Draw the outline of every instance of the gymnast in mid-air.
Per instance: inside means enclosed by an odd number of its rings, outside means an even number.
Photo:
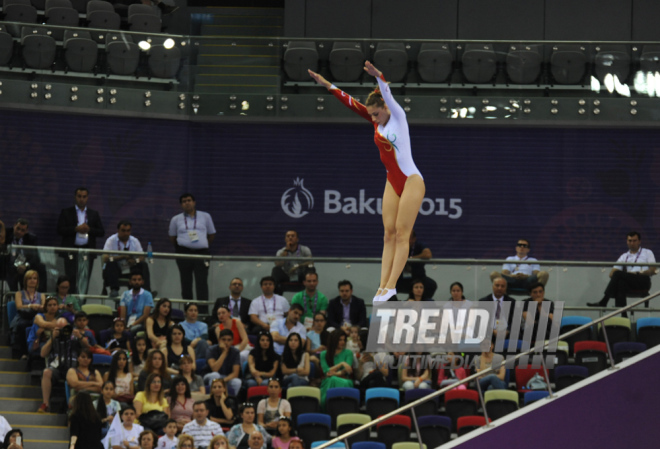
[[[369,75],[376,77],[379,87],[369,95],[364,105],[336,87],[319,74],[309,70],[310,76],[320,85],[327,89],[346,106],[367,120],[374,123],[374,140],[379,150],[381,159],[387,171],[387,179],[382,201],[382,217],[384,229],[384,243],[382,256],[381,277],[379,286],[373,302],[396,300],[396,283],[403,270],[409,255],[409,238],[425,194],[425,185],[421,174],[412,160],[409,130],[404,109],[394,100],[389,86],[380,71],[367,60],[364,69]]]

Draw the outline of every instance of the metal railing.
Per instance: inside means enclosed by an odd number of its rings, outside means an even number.
[[[552,344],[590,328],[606,320],[636,307],[660,295],[660,290],[627,306],[616,310],[597,319],[563,334],[554,339],[547,341],[543,345],[534,347],[529,350],[508,358],[498,365],[471,375],[459,381],[412,402],[404,405],[391,412],[377,418],[365,424],[345,433],[318,446],[317,449],[323,449],[341,441],[345,443],[347,449],[349,448],[348,438],[394,416],[398,415],[407,410],[411,410],[412,418],[420,448],[423,447],[421,436],[414,409],[417,406],[442,395],[448,391],[477,379],[488,374],[493,374],[502,367],[525,356],[536,353],[542,354],[543,350]],[[615,368],[614,358],[608,339],[606,329],[603,325],[603,332],[610,362],[610,370]],[[484,401],[484,395],[477,380],[476,384],[486,420],[486,427],[490,426]],[[550,385],[549,376],[545,364],[544,357],[541,357],[545,381],[548,387],[550,398],[554,397]]]

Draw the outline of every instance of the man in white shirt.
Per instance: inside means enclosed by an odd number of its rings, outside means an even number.
[[[651,286],[651,282],[650,277],[656,273],[656,268],[647,266],[633,266],[615,265],[609,274],[610,280],[607,286],[603,298],[598,302],[586,304],[591,307],[606,307],[608,302],[611,297],[615,297],[615,307],[619,308],[626,306],[626,297],[629,292],[634,290],[643,291],[648,291]],[[627,234],[627,245],[630,250],[621,255],[617,261],[620,263],[647,263],[651,264],[656,262],[652,251],[641,246],[641,233],[634,231]]]
[[[505,279],[509,288],[524,289],[526,293],[533,283],[539,282],[544,285],[548,282],[549,272],[541,271],[540,264],[535,264],[519,263],[522,261],[537,261],[537,259],[528,256],[531,246],[529,240],[525,239],[518,239],[516,247],[516,255],[508,257],[506,260],[511,262],[503,265],[501,272],[495,271],[490,274],[491,281],[500,277]]]
[[[286,317],[279,319],[273,323],[270,328],[274,343],[274,350],[278,355],[282,355],[288,335],[293,332],[299,334],[301,338],[301,343],[304,345],[306,341],[306,328],[300,323],[300,319],[304,311],[303,307],[297,303],[293,303]]]
[[[286,298],[278,295],[274,294],[275,286],[275,279],[271,276],[267,276],[261,279],[261,283],[262,295],[252,300],[249,311],[250,318],[253,325],[251,333],[256,334],[262,329],[266,330],[270,330],[271,325],[276,321],[283,318],[289,310],[290,306]]]
[[[102,255],[103,267],[103,277],[106,284],[110,289],[110,297],[114,298],[118,296],[119,284],[119,279],[122,274],[127,275],[134,271],[138,271],[142,273],[144,283],[144,287],[147,291],[151,291],[150,284],[150,276],[148,266],[144,260],[144,256],[122,255],[121,251],[144,252],[139,240],[131,235],[132,229],[132,223],[126,220],[121,220],[117,226],[117,233],[109,237],[104,244],[104,250],[114,252]]]
[[[288,230],[285,235],[285,246],[277,251],[276,256],[281,257],[288,257],[292,259],[285,261],[279,261],[275,262],[275,267],[273,267],[271,274],[275,279],[276,287],[276,291],[279,295],[283,292],[281,283],[296,282],[302,283],[308,270],[313,270],[314,265],[312,261],[308,261],[296,260],[300,257],[312,257],[312,253],[309,247],[299,244],[299,233],[295,230]]]
[[[195,442],[195,446],[199,448],[207,448],[212,438],[218,435],[225,435],[220,425],[207,419],[208,413],[207,404],[203,401],[196,401],[193,406],[193,420],[185,425],[183,428],[182,433],[192,436]]]

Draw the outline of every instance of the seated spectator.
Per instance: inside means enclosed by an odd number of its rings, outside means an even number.
[[[186,318],[181,324],[185,332],[186,339],[194,350],[196,359],[205,358],[208,348],[210,344],[209,339],[208,325],[202,321],[198,321],[198,306],[194,303],[185,303],[184,310]]]
[[[164,430],[164,435],[160,436],[157,447],[160,448],[170,448],[172,449],[183,446],[189,449],[194,449],[194,440],[189,436],[183,436],[183,440],[180,444],[178,437],[177,439],[176,435],[178,432],[177,422],[173,419],[169,419],[166,424]],[[186,438],[189,438],[188,445],[185,445]]]
[[[287,336],[292,332],[298,333],[302,339],[304,345],[306,338],[306,328],[299,322],[304,308],[299,304],[292,304],[292,305],[286,317],[275,321],[271,326],[271,333],[274,343],[275,352],[280,356],[283,352]]]
[[[69,323],[73,324],[75,313],[81,311],[80,299],[75,295],[69,294],[71,286],[70,279],[65,275],[63,275],[58,277],[56,284],[56,298],[58,299],[59,307],[61,314],[60,316],[65,318]]]
[[[464,367],[458,367],[453,369],[451,368],[438,369],[437,384],[439,388],[443,388],[447,386],[458,382],[466,378],[468,374]],[[452,367],[452,361],[455,356],[454,352],[449,352],[447,362]],[[467,389],[466,385],[464,384],[457,387],[457,389]]]
[[[131,403],[134,398],[134,385],[133,376],[129,368],[128,356],[124,349],[113,353],[110,369],[104,374],[103,378],[105,382],[111,382],[115,387],[113,398],[114,399],[120,402]]]
[[[96,348],[100,350],[104,349],[99,345],[92,331],[87,327],[89,320],[85,311],[81,311],[75,313],[72,335],[72,337],[79,340],[82,348]]]
[[[104,381],[101,393],[101,397],[97,399],[92,403],[97,412],[102,424],[102,439],[107,434],[111,423],[113,420],[116,413],[120,410],[120,403],[113,398],[115,394],[115,385],[110,381]]]
[[[299,439],[292,439],[289,444],[289,449],[305,449],[305,447],[303,441]]]
[[[249,437],[253,432],[257,431],[261,433],[264,440],[261,449],[266,449],[266,444],[271,438],[265,428],[255,423],[256,413],[254,404],[250,403],[246,403],[240,406],[239,411],[240,422],[232,427],[227,435],[230,445],[235,447],[237,449],[248,449],[248,443]]]
[[[118,223],[117,228],[118,232],[112,235],[106,240],[103,251],[118,251],[110,254],[103,254],[102,258],[103,264],[103,278],[107,286],[110,287],[110,297],[114,298],[118,297],[119,285],[119,280],[122,274],[128,275],[133,272],[138,272],[142,274],[146,290],[150,291],[150,275],[148,265],[145,261],[144,256],[122,255],[121,251],[144,252],[139,240],[131,235],[132,225],[128,220],[123,220]]]
[[[22,443],[24,439],[23,438],[23,433],[21,429],[15,428],[17,429],[11,429],[4,437],[2,449],[23,449]],[[19,436],[21,440],[21,444],[19,446],[17,439]]]
[[[359,334],[360,328],[357,326],[350,326],[350,334],[348,335],[346,347],[348,349],[358,358],[360,354],[364,348],[363,347],[362,341]]]
[[[360,356],[358,368],[357,377],[360,381],[359,388],[363,394],[368,388],[389,387],[390,385],[387,380],[389,373],[389,366],[393,361],[392,356],[385,352],[372,353],[364,352]]]
[[[472,306],[472,302],[466,299],[463,293],[464,289],[462,284],[459,282],[455,282],[450,285],[450,297],[449,301],[452,302],[452,306],[456,306],[462,308],[468,308]]]
[[[217,299],[213,307],[210,318],[214,323],[217,322],[217,309],[222,305],[228,306],[232,316],[230,317],[240,319],[247,330],[252,326],[249,313],[251,302],[251,300],[242,297],[243,285],[243,281],[239,278],[233,278],[230,282],[229,288],[230,290],[230,295],[226,297],[222,297]]]
[[[423,281],[419,280],[420,279],[416,279],[411,282],[411,289],[409,295],[408,301],[433,301],[433,299],[425,295],[425,287]]]
[[[544,340],[549,338],[552,325],[554,309],[554,302],[545,298],[545,292],[544,285],[539,282],[531,285],[530,292],[531,297],[524,300],[523,313],[523,318],[526,324],[528,320],[528,316],[531,319],[530,313],[533,317],[533,322],[534,324],[532,338],[535,342],[538,338],[537,334],[539,329],[539,323],[545,323],[546,325],[545,335],[540,338]],[[543,312],[542,307],[544,302],[548,303],[548,312]],[[532,310],[536,306],[536,311]]]
[[[134,407],[129,405],[122,408],[120,412],[120,416],[122,424],[120,428],[118,429],[112,426],[111,427],[106,438],[112,443],[111,449],[137,449],[139,446],[139,436],[145,429],[140,425],[135,423],[136,412]]]
[[[289,449],[290,443],[293,440],[299,440],[294,431],[290,417],[280,417],[277,426],[277,436],[273,437],[271,444],[272,449]]]
[[[66,321],[58,323],[57,315],[59,310],[57,298],[53,297],[48,297],[44,303],[44,312],[36,315],[27,338],[27,343],[30,355],[36,357],[40,356],[41,348],[52,335],[52,330],[58,327],[60,328],[67,323]]]
[[[132,352],[130,362],[132,369],[133,376],[137,378],[140,374],[144,367],[148,353],[147,348],[147,340],[146,336],[139,336],[134,339],[135,351]]]
[[[126,321],[127,325],[133,334],[135,334],[144,328],[145,323],[154,305],[152,294],[142,288],[144,281],[141,273],[135,272],[131,274],[129,283],[130,289],[122,294],[119,305],[119,316]]]
[[[267,331],[261,331],[258,336],[257,346],[251,351],[248,357],[248,372],[246,375],[246,383],[248,388],[259,385],[267,385],[268,379],[275,376],[279,367],[280,357],[275,353],[274,348],[272,335]]]
[[[324,407],[326,394],[328,389],[338,387],[353,387],[354,385],[352,377],[353,373],[353,354],[350,350],[346,349],[346,334],[340,329],[336,329],[330,336],[328,343],[328,348],[320,354],[321,369],[325,376],[321,384],[321,402]]]
[[[301,320],[305,329],[311,329],[313,322],[313,317],[316,312],[326,312],[328,307],[328,300],[326,296],[317,290],[318,282],[318,274],[315,272],[306,272],[303,283],[306,289],[294,295],[291,301],[291,305],[298,304],[302,306],[303,310]]]
[[[404,368],[401,378],[403,390],[420,389],[431,389],[431,373],[429,368],[422,367],[422,361],[421,357],[412,359],[412,363],[410,363],[415,365],[405,369]],[[423,353],[419,352],[415,354],[421,355]],[[410,365],[407,361],[406,366]]]
[[[271,276],[275,281],[278,290],[278,294],[282,294],[282,284],[288,282],[298,282],[302,283],[305,275],[308,270],[313,269],[313,262],[292,259],[299,257],[312,257],[312,253],[309,247],[303,245],[299,245],[299,236],[297,231],[293,230],[288,230],[285,235],[285,246],[276,252],[276,257],[292,257],[287,261],[279,261],[275,262],[275,267],[272,269]]]
[[[541,271],[540,264],[521,264],[520,261],[537,261],[537,259],[528,257],[531,245],[528,239],[518,239],[515,250],[517,255],[506,258],[510,263],[503,264],[501,272],[495,271],[490,274],[491,282],[500,277],[505,279],[509,289],[514,288],[519,288],[528,289],[534,283],[539,282],[544,285],[547,283],[550,274],[546,271]]]
[[[46,266],[41,262],[39,255],[39,251],[35,249],[23,249],[13,248],[7,257],[6,270],[6,280],[9,286],[10,291],[16,291],[26,288],[24,278],[26,271],[31,270],[36,271],[41,282],[37,289],[40,292],[47,292]],[[8,245],[15,245],[38,246],[38,241],[37,236],[29,232],[29,223],[27,219],[19,218],[12,228],[6,228],[5,243]]]
[[[100,418],[93,405],[91,397],[87,392],[81,390],[72,401],[72,410],[69,416],[69,423],[71,438],[70,449],[103,449],[102,438],[102,423]]]
[[[52,331],[51,337],[42,347],[40,356],[46,360],[46,368],[44,369],[41,381],[41,388],[43,401],[37,412],[42,413],[48,412],[53,382],[57,382],[65,380],[68,368],[75,365],[74,357],[80,350],[80,341],[71,339],[70,335],[66,332],[62,334],[62,330],[57,328]],[[67,326],[63,330],[70,332],[71,328]]]
[[[254,430],[250,435],[248,441],[248,448],[251,449],[262,449],[265,445],[265,440],[263,436],[260,431]]]
[[[218,435],[214,437],[213,438],[209,444],[208,449],[230,449],[230,445],[228,440],[226,436],[224,435]]]
[[[170,329],[167,335],[166,346],[161,349],[167,360],[168,372],[171,374],[179,374],[179,364],[182,357],[188,355],[193,362],[192,370],[196,370],[195,358],[194,360],[195,354],[192,348],[184,342],[185,332],[183,328],[180,324],[175,324]]]
[[[167,398],[171,412],[170,416],[175,422],[178,431],[182,431],[184,426],[188,423],[192,421],[193,413],[193,407],[194,401],[191,396],[191,389],[186,379],[182,376],[176,376],[172,381],[172,387]]]
[[[477,373],[490,368],[499,366],[496,372],[480,377],[478,380],[482,392],[494,389],[507,389],[507,385],[505,381],[506,371],[504,364],[504,358],[502,355],[493,353],[496,338],[495,334],[492,338],[489,351],[482,353],[474,358],[473,364]]]
[[[139,449],[156,449],[156,442],[158,441],[158,437],[157,433],[149,429],[146,429],[141,432],[139,436]]]
[[[268,380],[268,397],[260,400],[257,406],[257,410],[258,424],[269,431],[275,431],[278,426],[278,421],[282,416],[290,418],[291,414],[291,404],[285,399],[281,397],[282,393],[282,387],[278,378],[273,378]]]
[[[188,355],[183,355],[179,361],[179,371],[180,375],[184,377],[188,381],[193,399],[195,394],[206,394],[203,378],[195,373],[193,369],[193,364],[194,360]]]
[[[425,267],[425,263],[412,263],[408,262],[405,266],[401,275],[397,281],[396,288],[399,293],[411,293],[412,289],[411,281],[416,280],[422,281],[427,298],[433,298],[438,284],[431,278],[426,275]],[[409,258],[419,260],[427,260],[432,258],[432,252],[428,246],[421,242],[417,241],[415,230],[412,230],[409,239]]]
[[[208,419],[224,427],[231,426],[235,421],[237,405],[236,400],[234,397],[228,395],[226,384],[224,379],[214,379],[211,384],[210,394],[210,398],[206,400],[207,408],[209,412]]]
[[[329,333],[326,329],[326,317],[321,312],[314,315],[314,324],[311,330],[307,332],[306,351],[310,356],[310,362],[315,365],[315,372],[317,373],[317,377],[322,377],[320,366],[319,354],[326,350],[326,343],[329,337]]]
[[[137,383],[137,391],[143,391],[145,388],[147,378],[152,374],[157,374],[160,376],[164,390],[168,390],[171,385],[171,377],[167,371],[167,368],[164,356],[160,351],[153,349],[148,352],[148,353],[144,368],[139,375]]]
[[[208,446],[212,438],[216,435],[225,435],[219,424],[207,419],[208,411],[205,401],[196,401],[193,406],[193,414],[194,420],[184,426],[183,434],[189,435],[193,437],[197,448],[204,448]]]
[[[15,301],[17,308],[17,314],[10,324],[10,328],[12,331],[12,345],[16,353],[24,359],[27,358],[28,351],[26,335],[26,329],[33,325],[34,319],[38,312],[43,311],[42,305],[47,297],[43,294],[38,292],[39,280],[39,276],[37,272],[33,270],[29,270],[25,273],[23,284],[25,288],[15,293]]]
[[[252,300],[249,311],[250,318],[253,326],[250,333],[255,335],[261,330],[270,330],[272,323],[279,319],[284,318],[290,307],[289,303],[285,297],[274,294],[275,284],[274,278],[268,276],[261,279],[260,283],[262,291],[262,295]]]
[[[130,343],[131,335],[126,329],[125,321],[122,318],[118,317],[113,320],[112,332],[108,340],[105,344],[105,349],[113,353],[117,351],[126,351],[131,352],[131,347]]]
[[[141,424],[146,427],[144,416],[141,420],[142,415],[146,415],[153,411],[165,413],[169,418],[170,414],[169,404],[164,396],[164,392],[163,379],[159,374],[153,373],[148,376],[143,390],[137,393],[133,402],[136,412],[136,418],[139,419]],[[163,429],[151,429],[157,432]]]
[[[85,391],[96,396],[101,392],[103,381],[101,373],[92,366],[93,354],[89,348],[82,348],[77,359],[77,367],[68,369],[66,377],[66,381],[69,386],[70,392],[70,402],[72,402],[77,394],[82,391]]]
[[[353,296],[353,287],[350,281],[343,280],[338,283],[339,295],[330,301],[328,305],[327,316],[328,326],[335,328],[342,328],[348,336],[350,326],[355,325],[362,327],[367,327],[368,323],[366,307],[363,299]]]
[[[214,378],[223,378],[228,386],[228,390],[230,395],[236,396],[241,387],[242,383],[240,376],[241,367],[240,362],[239,351],[232,347],[233,335],[232,331],[225,328],[220,334],[218,345],[211,346],[207,354],[207,363],[212,372],[204,376],[204,381],[208,386]]]
[[[291,332],[287,337],[282,356],[281,372],[283,376],[282,385],[285,390],[290,387],[305,386],[309,384],[310,363],[309,356],[304,349],[304,343],[299,334],[295,332]]]
[[[246,361],[251,348],[249,346],[249,340],[244,327],[240,319],[232,318],[228,306],[220,306],[217,311],[218,325],[214,327],[214,333],[216,338],[219,342],[219,335],[222,330],[227,329],[231,330],[233,337],[232,345],[239,351],[242,365]]]
[[[168,298],[160,298],[151,313],[147,318],[145,322],[145,327],[147,336],[151,343],[153,348],[159,349],[165,346],[166,344],[168,332],[174,323],[171,319],[171,303]]]

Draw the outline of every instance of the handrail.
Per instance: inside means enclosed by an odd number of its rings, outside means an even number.
[[[412,402],[402,406],[391,412],[377,418],[363,425],[345,433],[318,446],[317,449],[324,449],[335,443],[345,440],[351,436],[369,428],[402,412],[415,407],[429,400],[431,400],[460,385],[468,383],[481,377],[486,374],[493,373],[508,363],[529,355],[535,352],[541,352],[551,344],[589,328],[621,313],[629,310],[660,295],[660,290],[633,303],[568,332],[544,343],[543,345],[534,347],[527,351],[522,352],[514,357],[510,357],[498,365],[471,375],[457,382]]]
[[[197,255],[161,252],[153,252],[154,259],[191,259],[215,261],[256,261],[267,262],[292,260],[290,257],[274,256],[262,256],[204,255]],[[660,262],[652,263],[637,262],[593,261],[528,260],[515,261],[519,264],[531,264],[556,265],[578,267],[609,267],[613,265],[630,266],[649,266],[660,267]],[[430,259],[408,259],[408,263],[418,263],[444,265],[496,265],[510,263],[505,259],[474,259],[470,258],[460,259],[449,259],[434,258]],[[106,254],[119,254],[116,252],[100,249],[76,248],[49,246],[8,245],[8,252],[13,248],[32,250],[53,251],[57,253],[77,253],[101,255]],[[380,263],[382,258],[374,257],[313,257],[295,257],[296,260],[316,262],[365,263]],[[121,255],[147,256],[147,252],[121,251]]]

